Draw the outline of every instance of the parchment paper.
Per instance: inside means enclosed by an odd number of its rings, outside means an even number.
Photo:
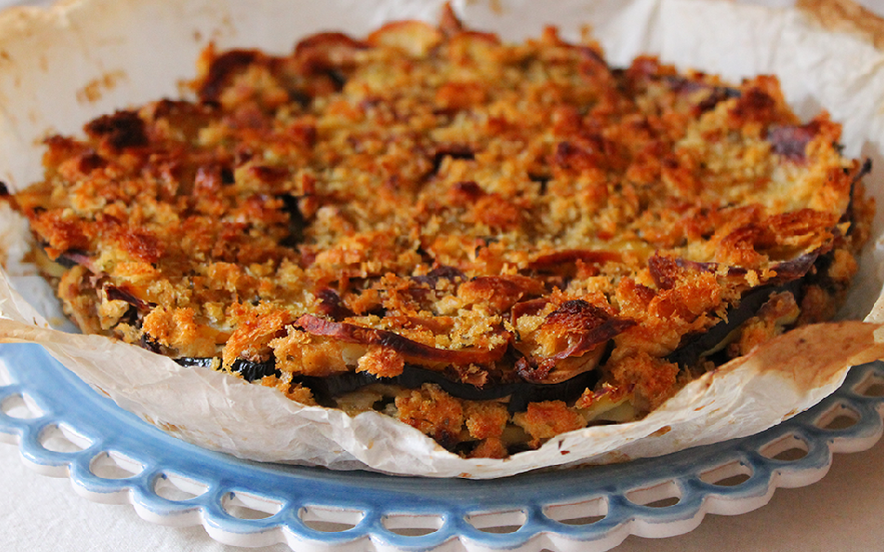
[[[0,279],[0,336],[6,341],[36,341],[91,385],[143,419],[189,442],[254,460],[323,465],[335,469],[371,469],[389,473],[443,477],[497,478],[537,468],[629,460],[757,433],[815,404],[839,386],[849,366],[884,356],[877,325],[854,322],[797,331],[694,382],[643,421],[587,428],[558,436],[539,448],[504,460],[460,459],[413,428],[371,411],[352,418],[336,410],[298,405],[276,391],[207,369],[181,367],[169,359],[98,336],[86,336],[50,329],[66,324],[50,289],[22,259],[28,234],[20,217],[0,208],[0,241],[8,269]],[[301,35],[326,30],[341,30],[360,37],[389,19],[419,18],[435,22],[439,2],[384,1],[369,3],[342,0],[331,2],[272,0],[245,2],[206,0],[84,0],[64,3],[49,9],[16,9],[0,15],[0,176],[13,191],[41,179],[39,139],[52,132],[78,134],[83,123],[99,114],[163,97],[180,97],[180,82],[194,77],[194,59],[211,39],[219,47],[259,47],[277,53],[287,52]],[[468,25],[493,31],[512,41],[539,34],[544,24],[557,24],[565,37],[576,41],[587,28],[602,42],[612,65],[626,65],[637,53],[659,53],[664,61],[719,74],[732,80],[759,73],[778,74],[788,101],[804,119],[824,108],[843,124],[846,155],[870,157],[876,165],[866,181],[871,193],[884,205],[884,119],[880,102],[884,95],[884,58],[869,40],[852,32],[828,32],[802,12],[704,0],[563,1],[550,3],[514,0],[453,3]],[[884,306],[874,307],[884,280],[884,250],[880,212],[871,244],[861,258],[861,271],[842,316],[884,323]]]

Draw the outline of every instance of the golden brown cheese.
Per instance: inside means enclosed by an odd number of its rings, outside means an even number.
[[[862,195],[862,164],[839,154],[840,127],[824,113],[804,124],[788,109],[775,77],[760,76],[736,85],[696,72],[682,74],[648,56],[623,69],[608,67],[597,44],[567,44],[552,28],[522,44],[503,44],[496,36],[464,29],[448,10],[438,28],[416,21],[390,23],[361,40],[332,32],[305,37],[289,55],[274,56],[257,50],[204,51],[192,100],[163,100],[100,117],[86,125],[84,138],[54,136],[46,141],[45,180],[15,197],[49,258],[67,266],[57,287],[67,311],[83,331],[110,335],[191,364],[223,369],[280,389],[294,401],[340,407],[351,413],[373,408],[397,417],[463,455],[499,457],[587,424],[626,421],[657,407],[695,375],[801,324],[830,318],[856,270],[855,256],[868,236],[873,204]]]

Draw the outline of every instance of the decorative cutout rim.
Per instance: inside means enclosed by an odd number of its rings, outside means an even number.
[[[425,479],[360,472],[336,472],[318,468],[258,464],[201,449],[168,436],[100,396],[36,345],[1,345],[0,354],[0,394],[0,439],[19,445],[25,462],[41,474],[69,476],[78,493],[100,503],[131,503],[142,518],[155,523],[181,526],[202,525],[211,537],[225,544],[254,547],[285,542],[293,549],[308,551],[354,549],[431,550],[447,544],[446,550],[572,550],[605,552],[632,534],[644,537],[674,536],[694,529],[707,513],[738,515],[764,506],[778,487],[800,487],[821,479],[829,469],[833,453],[869,449],[881,437],[884,406],[884,364],[880,361],[852,368],[840,389],[815,407],[759,435],[624,464],[533,473],[487,481]]]

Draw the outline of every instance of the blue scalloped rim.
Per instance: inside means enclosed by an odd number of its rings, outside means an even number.
[[[195,512],[210,534],[230,542],[246,542],[252,536],[282,529],[273,539],[323,548],[368,537],[377,545],[400,550],[429,550],[457,537],[466,546],[505,550],[519,547],[540,534],[569,542],[599,550],[610,549],[638,527],[660,527],[655,537],[687,531],[711,510],[708,504],[747,501],[757,507],[767,501],[771,487],[782,486],[790,475],[806,473],[824,474],[831,461],[832,449],[868,448],[881,436],[883,397],[859,393],[858,386],[871,378],[884,383],[884,364],[878,362],[853,368],[841,389],[816,407],[768,431],[752,437],[625,464],[528,474],[491,481],[422,479],[255,463],[198,448],[170,437],[100,396],[40,348],[34,345],[2,345],[0,351],[13,381],[0,389],[0,402],[25,394],[43,413],[32,419],[14,418],[0,411],[0,432],[18,439],[24,458],[39,466],[68,468],[72,482],[92,496],[126,492],[141,513],[165,519]],[[363,512],[353,528],[338,532],[321,532],[302,520],[302,509],[314,507]],[[564,524],[547,515],[549,505],[572,504],[603,498],[607,513],[592,524]],[[100,479],[89,470],[94,458],[108,451],[118,452],[144,466],[139,474],[123,479]],[[230,514],[223,503],[232,493],[244,493],[280,504],[279,511],[265,519],[240,519]],[[39,444],[43,429],[61,424],[89,440],[91,445],[78,452],[53,452]],[[207,485],[206,493],[180,502],[157,495],[155,483],[166,474],[173,474]],[[512,533],[493,533],[480,530],[468,521],[471,513],[520,511],[524,522]],[[680,498],[676,504],[657,508],[629,501],[630,491],[654,486],[662,482],[673,482]],[[441,526],[429,534],[410,536],[386,528],[383,518],[403,514],[434,517]],[[736,462],[752,476],[734,487],[705,483],[700,474]],[[764,448],[791,435],[805,444],[806,456],[793,460],[767,458]],[[824,414],[841,407],[856,423],[839,429],[817,428]],[[799,476],[790,484],[804,484]]]

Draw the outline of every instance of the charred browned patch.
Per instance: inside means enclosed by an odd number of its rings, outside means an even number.
[[[94,151],[87,151],[80,155],[77,162],[77,170],[83,174],[87,174],[87,175],[93,171],[107,166],[107,161]]]
[[[463,181],[454,183],[449,189],[448,196],[452,204],[462,206],[473,204],[477,201],[486,196],[488,194],[474,181]]]
[[[222,54],[211,61],[211,64],[197,91],[199,99],[204,102],[217,102],[220,98],[222,91],[232,76],[240,72],[263,56],[257,51],[253,50],[232,50]]]
[[[743,92],[730,111],[729,115],[733,125],[736,127],[742,126],[748,122],[767,123],[772,121],[775,117],[777,106],[776,101],[766,92],[756,87],[752,87]]]
[[[85,126],[86,133],[92,138],[99,141],[116,152],[126,148],[142,147],[148,144],[144,122],[135,111],[118,111],[112,115],[102,116],[92,121]]]
[[[165,249],[159,239],[152,233],[143,229],[124,229],[116,235],[116,240],[120,248],[135,258],[148,263],[156,263],[162,256]]]
[[[282,203],[282,211],[288,215],[288,236],[281,241],[281,245],[288,247],[295,247],[303,241],[304,235],[304,231],[308,224],[307,218],[301,205],[306,203],[306,198],[294,196],[289,194],[284,194],[277,197]]]
[[[603,309],[584,300],[578,299],[565,301],[559,308],[549,314],[544,322],[544,326],[549,327],[555,326],[565,332],[578,331],[583,331],[589,328],[594,328],[610,318],[610,315]]]
[[[264,165],[254,165],[248,168],[249,174],[256,179],[266,184],[277,184],[285,179],[289,177],[289,170],[284,167],[276,167]]]
[[[297,61],[301,72],[306,75],[321,76],[329,78],[337,89],[341,88],[346,79],[345,72],[354,65],[354,55],[356,51],[370,47],[365,43],[354,39],[346,34],[338,32],[326,32],[309,36],[297,44],[294,51],[294,57]]]

